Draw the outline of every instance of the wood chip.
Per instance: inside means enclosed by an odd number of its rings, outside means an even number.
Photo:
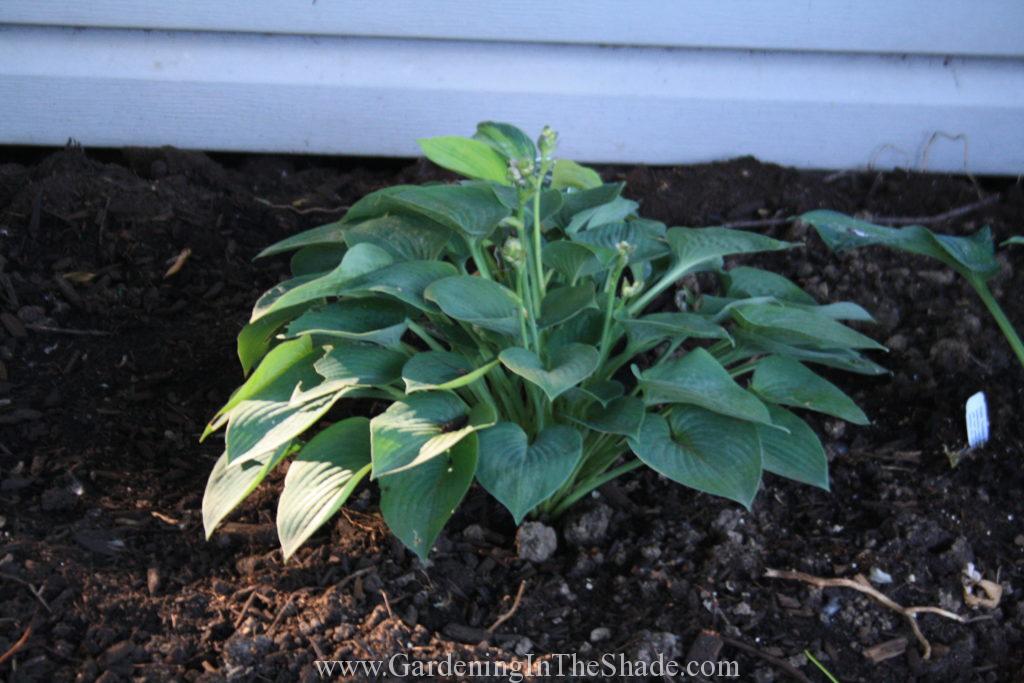
[[[864,650],[863,655],[875,664],[903,655],[905,653],[908,641],[904,638],[896,638],[873,646]]]
[[[183,267],[192,253],[190,248],[186,247],[176,256],[168,269],[163,276],[164,279],[168,279],[180,271]]]

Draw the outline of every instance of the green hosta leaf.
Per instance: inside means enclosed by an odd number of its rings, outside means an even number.
[[[543,262],[545,266],[554,270],[568,283],[573,284],[581,277],[590,276],[608,268],[617,255],[601,249],[599,257],[596,249],[588,245],[564,240],[557,240],[544,245],[542,249]]]
[[[624,315],[617,318],[626,330],[631,347],[646,348],[668,339],[692,338],[732,339],[727,331],[704,316],[692,313],[678,312],[653,313],[636,319]]]
[[[558,287],[550,290],[545,296],[541,308],[541,315],[538,321],[538,326],[542,329],[563,323],[581,313],[587,309],[596,307],[594,288],[591,282],[583,285]]]
[[[226,453],[229,463],[234,466],[289,442],[314,424],[344,395],[344,390],[316,396],[308,400],[277,401],[273,400],[249,400],[239,403],[232,411],[226,434]]]
[[[639,219],[626,222],[622,221],[591,227],[586,230],[573,235],[573,240],[604,250],[607,255],[617,253],[617,246],[621,243],[628,243],[632,248],[629,257],[629,263],[638,264],[669,255],[669,249],[664,239],[665,231],[664,224],[653,221]]]
[[[414,469],[393,474],[380,480],[380,509],[386,523],[393,533],[410,549],[425,561],[440,532],[462,500],[471,485],[477,465],[477,436],[471,434],[445,453]]]
[[[734,335],[738,346],[728,355],[730,359],[726,364],[759,355],[773,354],[865,375],[877,375],[886,374],[888,370],[850,349],[826,349],[822,350],[801,348],[774,341],[769,338],[737,328]]]
[[[674,258],[669,278],[676,279],[722,257],[730,255],[787,249],[793,246],[791,243],[780,241],[754,233],[718,227],[704,228],[688,228],[676,227],[668,230],[666,237]]]
[[[393,263],[393,257],[382,249],[374,245],[364,243],[356,245],[348,250],[340,263],[333,271],[319,276],[306,276],[289,280],[269,290],[257,303],[251,320],[255,321],[263,316],[284,308],[300,305],[338,295],[346,284],[366,274],[385,268]]]
[[[486,143],[474,139],[457,136],[441,136],[432,138],[420,139],[418,142],[425,156],[437,165],[470,178],[493,181],[505,185],[511,184],[508,178],[508,164],[505,158]]]
[[[564,396],[573,403],[596,401],[604,407],[616,399],[624,395],[624,388],[622,384],[614,380],[603,380],[589,383],[585,386],[579,386],[569,389]]]
[[[751,390],[768,402],[811,410],[831,415],[856,424],[869,424],[868,418],[854,402],[836,386],[817,375],[797,361],[779,356],[770,356],[758,362],[750,386]]]
[[[505,123],[488,121],[479,123],[474,139],[484,142],[505,157],[509,159],[534,161],[538,155],[533,141],[520,129],[510,124]]]
[[[453,276],[457,271],[451,264],[439,261],[409,261],[396,264],[371,272],[347,282],[337,295],[368,296],[382,294],[392,297],[422,311],[431,312],[437,311],[424,297],[424,293],[432,283]]]
[[[575,429],[559,425],[548,427],[539,433],[533,444],[528,444],[527,436],[516,423],[501,422],[479,433],[479,457],[476,474],[481,485],[510,511],[517,525],[533,509],[552,495],[569,479],[582,455],[582,438]]]
[[[851,302],[840,302],[824,305],[810,305],[800,304],[784,301],[772,296],[765,296],[745,298],[720,297],[705,295],[700,298],[700,313],[712,316],[716,323],[727,319],[735,308],[748,306],[781,307],[805,311],[836,320],[845,320],[867,322],[874,322],[874,318],[863,307]]]
[[[817,305],[813,297],[787,278],[765,270],[749,267],[736,267],[726,272],[726,278],[728,282],[727,296],[736,298],[759,297],[773,297],[781,301],[786,301],[799,304]]]
[[[277,508],[277,530],[284,557],[286,561],[314,532],[335,514],[370,470],[370,453],[369,420],[363,417],[353,417],[334,424],[320,432],[304,446],[289,467]]]
[[[1001,246],[1020,245],[1024,244],[1024,236],[1019,235],[1017,236],[1013,236],[1008,239],[1001,244]]]
[[[859,349],[876,349],[885,350],[884,346],[828,317],[816,312],[783,306],[748,305],[735,307],[731,311],[731,315],[738,325],[744,329],[785,344],[822,349],[846,348]]]
[[[552,402],[570,388],[586,379],[596,370],[599,359],[599,352],[594,347],[581,344],[570,344],[553,348],[550,352],[550,360],[546,365],[531,351],[518,347],[507,348],[499,354],[499,359],[510,371],[539,386]]]
[[[434,302],[448,315],[455,319],[470,323],[479,327],[508,335],[514,336],[520,333],[520,312],[522,304],[518,296],[506,287],[490,280],[475,276],[455,276],[435,281],[424,294],[428,299]]]
[[[599,404],[592,405],[583,417],[570,419],[591,429],[599,432],[626,436],[634,439],[638,438],[645,414],[644,402],[634,397],[621,397],[611,400],[606,407]]]
[[[477,430],[495,424],[496,417],[486,404],[477,405],[472,411],[454,394],[443,392],[425,392],[411,395],[403,400],[394,402],[386,411],[371,420],[373,478],[389,477],[398,472],[419,467],[446,452],[460,441]]]
[[[557,348],[574,343],[578,343],[596,346],[600,342],[603,322],[603,315],[598,309],[589,308],[560,325],[554,327],[549,330],[547,348]]]
[[[677,406],[667,420],[659,414],[648,414],[643,424],[640,437],[629,441],[631,449],[648,466],[672,480],[697,490],[735,500],[749,509],[760,485],[762,470],[762,450],[757,425],[691,406]]]
[[[425,217],[399,214],[390,214],[352,225],[347,231],[345,237],[346,243],[351,247],[360,244],[371,244],[384,250],[397,261],[433,260],[439,256],[451,237],[451,231],[445,226]],[[404,193],[392,196],[392,202],[399,202]]]
[[[307,311],[291,322],[286,329],[289,337],[314,334],[324,336],[371,342],[390,347],[397,347],[407,327],[406,309],[401,303],[388,299],[367,298],[363,299],[346,299]]]
[[[249,379],[231,395],[229,400],[217,413],[214,420],[206,428],[200,439],[201,442],[211,433],[223,425],[225,417],[232,409],[243,401],[255,398],[269,398],[268,394],[275,394],[273,398],[288,399],[294,387],[304,381],[308,382],[316,380],[316,375],[313,371],[313,353],[321,353],[321,349],[315,349],[309,337],[282,343],[269,352]]]
[[[788,431],[758,426],[764,457],[764,469],[771,473],[824,489],[829,491],[829,473],[827,456],[816,434],[803,420],[783,408],[773,405],[768,405],[769,410],[774,424]]]
[[[935,258],[959,271],[972,273],[986,279],[996,274],[1000,268],[995,258],[991,232],[987,227],[969,237],[958,237],[934,233],[922,226],[913,225],[898,229],[879,226],[832,211],[819,210],[803,214],[800,219],[814,227],[824,242],[832,249],[838,251],[862,246],[881,245]]]
[[[324,245],[316,245],[304,247],[295,252],[290,261],[290,269],[294,277],[322,274],[331,271],[339,265],[347,249],[344,243]]]
[[[327,346],[328,352],[313,365],[330,386],[337,387],[360,385],[365,386],[384,386],[398,380],[407,357],[404,353],[372,344],[353,342],[340,342],[332,348]]]
[[[243,463],[230,463],[226,452],[219,457],[208,479],[202,503],[203,524],[206,538],[210,538],[216,528],[226,516],[246,498],[259,484],[291,451],[291,443],[286,443],[273,450],[258,454]]]
[[[577,191],[569,191],[564,193],[563,205],[555,218],[558,226],[563,228],[569,224],[575,215],[581,212],[610,202],[619,197],[626,183],[618,183],[609,183],[593,188]]]
[[[570,160],[560,159],[555,162],[552,175],[552,187],[559,189],[574,188],[580,190],[593,189],[601,186],[602,180],[599,174],[594,170]]]
[[[468,385],[484,376],[499,363],[496,359],[477,368],[466,358],[458,353],[440,351],[427,351],[415,355],[407,361],[402,370],[402,374],[406,387],[406,393],[410,394],[421,391],[432,390],[454,390]]]
[[[419,186],[407,184],[401,184],[380,189],[366,195],[353,204],[342,219],[342,223],[356,223],[381,216],[392,211],[394,207],[391,202],[392,196],[404,191]]]
[[[545,228],[547,227],[547,221],[559,211],[563,204],[563,193],[554,189],[543,190],[541,195],[540,212],[541,221]],[[534,221],[533,216],[533,206],[532,201],[525,206],[524,224],[528,225],[532,225]]]
[[[591,229],[601,225],[623,221],[628,217],[635,215],[639,206],[637,202],[617,196],[606,203],[585,209],[573,215],[565,229],[566,234],[573,235],[581,231]]]
[[[260,317],[257,321],[247,324],[240,332],[237,339],[237,351],[244,373],[247,374],[267,353],[270,349],[274,335],[286,322],[300,315],[310,304],[280,309],[270,314]]]
[[[677,403],[696,405],[711,411],[743,420],[771,424],[770,416],[766,407],[757,397],[740,387],[723,367],[704,349],[698,347],[680,359],[669,361],[651,368],[642,374],[640,382],[646,404]]]
[[[266,248],[255,257],[262,258],[315,245],[334,245],[343,244],[345,231],[349,228],[342,221],[337,221],[296,234],[278,242]]]
[[[490,186],[482,184],[465,184],[461,185],[442,185],[414,187],[392,195],[391,201],[397,207],[420,214],[469,238],[477,240],[485,238],[490,235],[501,221],[510,215],[510,210],[501,203]]]

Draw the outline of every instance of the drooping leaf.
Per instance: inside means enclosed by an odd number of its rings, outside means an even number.
[[[609,254],[606,250],[602,250],[599,256],[596,250],[589,245],[565,240],[558,240],[545,244],[542,248],[543,262],[545,266],[554,270],[569,284],[575,284],[579,278],[593,275],[607,268],[615,258],[615,254]]]
[[[366,386],[384,386],[398,380],[401,376],[402,368],[407,359],[406,355],[395,350],[368,343],[340,341],[332,347],[328,347],[327,353],[315,363],[314,367],[330,386],[337,387],[361,385]]]
[[[770,356],[758,361],[749,389],[768,402],[811,410],[834,416],[856,424],[866,425],[870,422],[863,412],[849,397],[833,384],[822,378],[795,360],[778,356]]]
[[[593,189],[601,186],[602,180],[599,174],[594,170],[570,160],[560,159],[554,163],[552,175],[552,187],[559,189],[574,188],[580,190]]]
[[[634,397],[621,397],[611,400],[606,407],[598,403],[592,405],[582,417],[577,418],[569,417],[572,421],[599,432],[626,436],[634,439],[639,438],[639,434],[645,414],[644,402]]]
[[[476,276],[453,276],[436,281],[425,292],[426,297],[437,304],[442,311],[453,318],[490,330],[504,334],[514,336],[520,333],[520,313],[522,303],[516,294],[501,284]]]
[[[219,457],[208,479],[202,503],[203,522],[206,539],[210,538],[216,528],[227,515],[238,506],[281,461],[291,452],[291,443],[284,443],[275,449],[257,454],[245,462],[239,463],[230,463],[226,452]]]
[[[426,560],[430,550],[447,521],[462,500],[471,485],[477,465],[477,436],[471,433],[447,452],[413,469],[392,474],[380,480],[380,507],[384,520],[395,535],[422,560]]]
[[[237,354],[240,360],[244,374],[248,374],[253,367],[263,358],[270,349],[274,336],[285,323],[300,315],[311,303],[298,306],[284,308],[276,311],[244,326],[237,338]]]
[[[639,206],[637,202],[617,196],[606,203],[582,210],[574,214],[564,229],[567,234],[574,235],[579,232],[607,224],[620,222],[631,216],[635,215]]]
[[[852,302],[837,302],[825,305],[792,303],[770,296],[762,296],[746,298],[722,297],[703,295],[700,299],[700,313],[710,316],[717,322],[728,319],[733,309],[740,307],[752,306],[783,307],[805,311],[836,320],[845,320],[865,322],[874,322],[873,316],[861,306]]]
[[[602,406],[606,406],[616,399],[624,395],[624,387],[620,382],[613,380],[603,380],[589,383],[585,386],[577,386],[568,390],[564,395],[571,403],[587,402],[596,401]]]
[[[885,347],[866,336],[828,317],[812,311],[784,306],[750,305],[734,307],[730,312],[733,319],[742,328],[773,340],[786,344],[821,349],[847,348],[858,349],[876,349],[885,350]]]
[[[407,311],[401,303],[385,298],[367,298],[363,299],[346,299],[308,310],[293,320],[287,327],[287,336],[314,335],[371,342],[390,347],[397,347],[407,327]]]
[[[759,297],[764,296],[773,297],[779,300],[800,304],[816,305],[814,298],[790,280],[773,272],[751,267],[741,266],[730,270],[725,274],[728,282],[727,296],[736,298]]]
[[[577,191],[570,191],[565,193],[562,207],[555,218],[557,225],[563,228],[571,222],[574,216],[585,210],[609,203],[621,195],[625,183],[620,182],[616,183],[609,183],[593,188]]]
[[[772,424],[766,407],[758,398],[737,384],[723,367],[704,348],[696,348],[679,359],[665,362],[651,368],[641,375],[640,384],[645,402],[648,406],[664,403],[696,405],[711,411],[742,420],[767,424]]]
[[[383,188],[370,193],[362,197],[350,208],[342,219],[342,223],[356,223],[381,216],[392,211],[394,207],[391,202],[391,197],[396,194],[419,186],[407,184],[401,184]]]
[[[543,363],[534,352],[520,347],[505,348],[499,355],[499,359],[509,370],[541,388],[551,401],[566,391],[589,377],[597,368],[599,353],[593,346],[574,343],[552,349],[549,354],[549,362]]]
[[[295,252],[290,261],[290,269],[294,277],[298,277],[325,273],[331,271],[339,265],[347,249],[345,243],[314,245],[304,247]]]
[[[457,271],[451,264],[441,261],[409,261],[391,265],[350,280],[345,283],[338,295],[371,296],[378,294],[389,296],[422,311],[433,312],[437,310],[424,297],[425,290],[436,281],[453,276]]]
[[[1000,270],[995,258],[991,231],[986,227],[969,237],[959,237],[934,233],[922,226],[914,225],[898,228],[879,226],[832,211],[819,210],[803,214],[800,219],[814,227],[824,242],[835,251],[874,245],[881,245],[937,259],[962,273],[972,273],[984,279],[990,278]]]
[[[491,181],[506,185],[510,184],[508,177],[508,164],[504,157],[486,143],[474,139],[457,136],[440,136],[431,138],[419,139],[419,144],[425,156],[437,165],[467,177]]]
[[[270,246],[261,251],[256,257],[257,259],[300,249],[304,247],[322,245],[333,245],[344,244],[344,234],[348,226],[341,221],[337,221],[293,235]]]
[[[465,356],[457,353],[442,351],[427,351],[412,356],[405,364],[402,370],[402,376],[406,386],[406,393],[410,394],[421,391],[434,390],[454,390],[468,385],[484,376],[498,363],[497,359],[476,368]]]
[[[479,432],[479,456],[476,475],[481,485],[510,511],[517,525],[533,509],[552,495],[569,479],[582,455],[582,438],[576,430],[562,425],[550,426],[539,433],[532,444],[528,444],[527,434],[515,423],[502,422]]]
[[[479,123],[474,138],[488,145],[508,159],[534,161],[538,155],[533,141],[520,129],[510,124],[488,121]]]
[[[563,323],[581,313],[587,309],[596,307],[594,288],[592,282],[582,285],[558,287],[548,291],[542,303],[540,317],[537,322],[539,328],[543,329]]]
[[[404,210],[420,214],[473,240],[483,239],[490,235],[501,221],[512,212],[500,202],[493,189],[485,184],[465,184],[461,185],[441,185],[414,187],[392,195],[391,200],[394,205]]]
[[[787,431],[758,426],[764,457],[764,469],[774,474],[824,489],[829,491],[829,473],[827,456],[816,434],[803,420],[783,408],[771,404],[767,405],[774,423]]]
[[[694,489],[736,501],[749,509],[760,485],[762,470],[762,448],[757,424],[731,418],[692,405],[674,407],[668,419],[659,414],[650,413],[646,416],[639,439],[629,439],[630,447],[640,460],[653,469],[672,480]]]
[[[676,227],[668,230],[666,235],[674,260],[670,270],[672,280],[697,270],[704,264],[729,255],[781,250],[793,247],[791,243],[780,241],[755,233],[718,227],[704,228],[690,228]]]
[[[851,349],[809,349],[785,344],[742,329],[734,330],[737,347],[729,354],[733,362],[759,355],[772,354],[784,356],[805,362],[814,363],[864,375],[877,375],[886,374],[888,370]]]
[[[343,390],[314,397],[310,400],[299,401],[249,400],[239,403],[232,411],[225,438],[228,462],[233,466],[251,459],[291,441],[319,420],[344,394]]]
[[[334,424],[320,432],[308,442],[290,464],[278,504],[276,522],[278,535],[286,561],[312,534],[335,514],[370,470],[370,453],[369,420],[364,417],[353,417]]]
[[[353,225],[346,231],[345,239],[350,248],[360,244],[371,244],[384,250],[397,261],[406,261],[429,260],[437,258],[443,250],[451,237],[450,228],[423,216],[396,214],[389,214]],[[392,195],[392,202],[399,202],[404,193]]]
[[[392,476],[407,469],[417,469],[447,451],[460,441],[477,430],[495,424],[496,417],[486,404],[480,404],[472,410],[454,394],[446,392],[424,392],[414,394],[393,403],[385,412],[371,419],[372,475],[374,479]]]

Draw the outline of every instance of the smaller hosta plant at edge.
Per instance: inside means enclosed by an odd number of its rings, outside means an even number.
[[[849,397],[810,368],[824,366],[870,375],[884,371],[860,353],[880,346],[840,321],[871,319],[863,309],[852,303],[821,304],[784,277],[752,267],[724,268],[726,256],[788,249],[795,245],[752,233],[722,228],[671,227],[639,216],[637,203],[622,196],[623,183],[604,183],[593,170],[554,156],[556,135],[547,128],[535,142],[510,124],[482,123],[474,136],[422,139],[422,151],[435,163],[468,178],[458,184],[396,185],[365,196],[339,221],[294,236],[264,250],[261,257],[290,252],[293,276],[261,296],[237,343],[247,380],[216,415],[204,435],[226,426],[226,446],[210,477],[202,506],[207,535],[276,467],[290,459],[276,522],[286,558],[338,510],[364,479],[378,484],[382,516],[392,531],[422,559],[475,480],[521,521],[528,516],[554,517],[612,478],[646,465],[679,484],[751,506],[765,471],[828,489],[827,459],[818,438],[798,413],[812,410],[862,425],[868,420]],[[686,311],[660,312],[684,276],[707,272],[721,284],[715,297],[686,291]],[[335,405],[352,398],[373,399],[374,415],[321,424]]]

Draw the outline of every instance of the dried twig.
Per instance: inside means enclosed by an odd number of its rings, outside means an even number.
[[[923,650],[922,658],[926,660],[930,658],[932,647],[921,631],[917,623],[916,616],[921,613],[932,613],[962,623],[968,623],[969,619],[942,608],[925,606],[904,607],[876,589],[861,575],[857,575],[856,579],[840,578],[823,578],[797,571],[766,569],[765,576],[771,578],[802,581],[820,588],[835,587],[849,588],[866,594],[880,604],[904,616]]]
[[[509,610],[499,616],[492,625],[487,628],[488,633],[492,633],[501,625],[511,618],[517,611],[520,605],[526,586],[526,581],[522,579],[512,605]]]
[[[30,592],[45,609],[48,613],[53,614],[52,610],[43,597],[40,590],[36,589],[34,585],[19,577],[4,573],[0,573],[0,578],[2,578],[25,586]]]
[[[32,631],[31,626],[28,626],[22,636],[2,655],[0,655],[0,666],[4,663],[20,650],[27,643]]]
[[[902,225],[919,224],[924,225],[938,223],[970,213],[979,209],[999,202],[1000,194],[993,194],[973,203],[955,208],[942,213],[931,216],[901,217],[872,217],[872,222],[897,226]]]
[[[77,329],[57,327],[40,324],[35,324],[31,323],[24,326],[34,331],[61,334],[81,336],[109,336],[113,333],[107,331],[86,329]]]
[[[318,213],[335,213],[348,210],[350,206],[326,207],[313,207],[302,209],[289,204],[275,204],[263,198],[255,197],[255,201],[270,208],[282,210],[290,210],[300,215],[304,215]]]

